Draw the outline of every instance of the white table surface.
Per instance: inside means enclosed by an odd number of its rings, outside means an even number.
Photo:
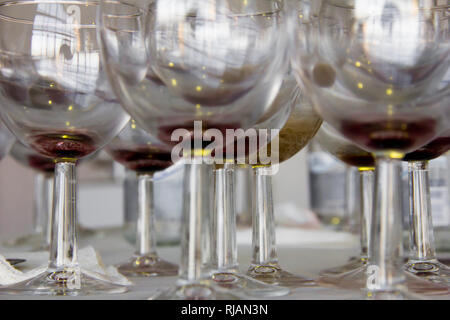
[[[278,254],[280,265],[286,270],[292,273],[315,278],[321,270],[345,264],[349,257],[358,254],[358,239],[354,236],[346,233],[323,230],[314,230],[292,229],[277,229]],[[175,284],[176,277],[154,278],[137,278],[131,279],[134,284],[127,293],[110,295],[93,295],[86,297],[57,297],[9,295],[0,295],[0,299],[103,299],[124,300],[129,299],[138,300],[147,299],[157,291]],[[80,247],[90,244],[100,253],[103,261],[106,265],[115,264],[127,260],[134,252],[133,247],[124,239],[119,231],[114,231],[80,240]],[[345,291],[320,291],[321,289],[310,289],[296,289],[288,296],[281,297],[280,299],[340,299],[351,298],[351,293],[347,297]],[[241,270],[245,271],[250,262],[251,256],[251,230],[238,231],[238,243],[239,253],[238,258]],[[172,262],[178,262],[180,258],[179,246],[173,247],[159,247],[160,256]],[[8,258],[20,258],[20,253],[18,249],[6,248],[0,248],[2,254]],[[33,267],[25,262],[22,267],[25,271]]]

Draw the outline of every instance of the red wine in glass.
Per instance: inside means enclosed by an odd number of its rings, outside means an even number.
[[[165,170],[173,164],[171,158],[171,152],[147,145],[135,145],[128,147],[125,146],[116,148],[109,148],[109,152],[113,159],[124,165],[126,167],[131,170],[139,173],[146,172],[155,172]]]

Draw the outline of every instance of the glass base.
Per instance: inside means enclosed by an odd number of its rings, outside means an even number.
[[[144,256],[138,256],[132,257],[128,262],[124,263],[117,266],[119,272],[124,275],[134,277],[145,277],[168,276],[176,276],[178,273],[178,266],[159,258],[157,255],[148,255]]]
[[[206,280],[196,283],[179,285],[174,288],[156,294],[152,297],[149,298],[149,300],[238,300],[243,299],[239,296],[234,294],[228,290],[223,289],[215,285],[211,280]]]
[[[230,290],[235,290],[239,293],[236,294],[242,294],[251,298],[262,298],[277,297],[287,295],[290,293],[290,289],[286,288],[261,282],[243,274],[236,272],[217,272],[212,275],[212,279],[214,283],[222,288]]]
[[[356,290],[361,289],[365,290],[367,278],[367,266],[363,266],[355,270],[342,274],[334,276],[321,276],[318,280],[318,285],[339,287],[345,289]],[[404,293],[407,292],[411,294],[430,295],[445,295],[449,293],[447,287],[442,285],[422,280],[419,278],[405,271],[405,280],[404,285],[406,289],[400,291]]]
[[[263,282],[267,284],[290,288],[309,287],[317,286],[314,280],[295,275],[281,269],[279,265],[275,264],[271,264],[269,265],[251,265],[247,273],[247,275],[256,280]]]
[[[405,267],[406,271],[421,279],[430,281],[434,283],[444,284],[445,285],[450,286],[450,268],[436,260],[423,261],[413,260],[409,260]]]
[[[80,296],[100,294],[115,294],[127,292],[128,290],[126,286],[118,285],[109,282],[103,281],[85,274],[80,269],[71,269],[52,272],[48,270],[30,279],[11,285],[0,288],[0,294],[40,295],[53,296]]]
[[[343,274],[349,272],[354,271],[366,265],[368,260],[366,258],[356,257],[352,257],[346,264],[337,267],[324,270],[320,272],[320,276],[334,276]]]

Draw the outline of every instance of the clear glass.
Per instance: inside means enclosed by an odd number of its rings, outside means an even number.
[[[56,295],[77,295],[124,292],[128,288],[112,283],[108,277],[83,269],[77,261],[76,204],[76,180],[75,167],[78,160],[94,152],[109,142],[123,127],[129,119],[114,96],[108,83],[100,56],[100,48],[97,42],[97,28],[95,22],[98,3],[81,1],[5,1],[0,4],[0,69],[0,114],[8,126],[20,141],[40,154],[53,159],[56,163],[55,168],[50,255],[49,267],[42,274],[23,282],[2,288],[1,293]]]
[[[253,238],[252,242],[253,252],[252,262],[248,271],[248,275],[260,281],[285,287],[294,287],[311,286],[315,284],[313,280],[292,274],[282,269],[278,263],[275,241],[275,224],[273,206],[271,175],[275,172],[271,166],[259,163],[253,166],[252,207]],[[322,123],[321,119],[314,111],[311,105],[304,96],[297,94],[294,100],[289,118],[275,139],[262,150],[271,155],[272,159],[276,159],[278,163],[273,163],[272,166],[276,165],[292,157],[305,147],[318,131]]]
[[[227,163],[221,168],[216,168],[215,173],[215,194],[213,222],[213,244],[212,249],[213,273],[212,277],[216,284],[229,290],[235,290],[242,294],[251,298],[255,298],[281,296],[289,294],[290,289],[270,285],[252,278],[239,272],[239,267],[237,259],[236,228],[235,178],[235,165],[231,163]]]
[[[154,173],[167,169],[173,164],[171,160],[170,148],[162,144],[143,130],[138,127],[134,120],[130,121],[117,137],[106,147],[107,152],[111,155],[112,158],[122,164],[127,168],[136,172],[138,180],[138,186],[137,191],[138,195],[137,208],[138,214],[136,228],[136,248],[135,255],[128,261],[118,265],[119,272],[127,276],[141,277],[164,276],[175,276],[178,272],[178,266],[162,259],[158,256],[156,248],[155,214],[154,199]]]
[[[212,240],[211,217],[208,213],[213,212],[213,191],[210,187],[213,182],[213,165],[202,164],[200,158],[197,163],[195,162],[185,164],[184,193],[185,200],[184,205],[188,207],[183,211],[181,241],[181,248],[182,252],[179,276],[176,287],[166,291],[152,298],[162,300],[205,300],[220,299],[233,300],[242,298],[235,289],[231,292],[224,287],[216,284],[213,275],[213,270],[211,252],[207,246]]]
[[[448,285],[450,284],[450,268],[436,259],[436,254],[432,219],[429,176],[428,161],[436,158],[448,151],[450,148],[450,129],[427,145],[413,152],[406,155],[405,160],[408,161],[409,175],[410,205],[410,223],[411,255],[405,267],[407,271],[421,278],[437,283]]]
[[[237,261],[236,230],[235,176],[235,163],[245,162],[244,167],[253,161],[257,165],[261,148],[267,152],[267,146],[285,124],[291,114],[294,103],[298,102],[299,92],[295,79],[289,71],[284,77],[282,85],[274,101],[270,107],[258,122],[252,129],[258,130],[258,146],[251,145],[251,136],[243,138],[237,138],[235,144],[239,149],[239,144],[246,144],[245,158],[237,153],[232,157],[225,155],[225,165],[216,165],[215,176],[215,212],[213,216],[213,264],[215,271],[213,278],[218,284],[230,290],[239,290],[250,297],[260,297],[281,296],[290,293],[289,289],[268,284],[243,274],[239,272]],[[273,155],[278,156],[274,148]]]
[[[450,66],[450,36],[448,32],[449,17],[447,0],[440,4],[434,1],[382,1],[370,2],[359,0],[323,0],[318,8],[314,8],[309,1],[293,2],[291,20],[296,31],[292,33],[293,47],[293,63],[298,82],[310,93],[315,107],[327,122],[346,138],[366,150],[377,154],[375,197],[369,253],[369,264],[365,285],[367,297],[409,298],[413,295],[404,288],[405,278],[400,252],[402,241],[400,181],[401,159],[408,153],[428,143],[448,126],[448,121],[450,84],[444,81]],[[414,76],[420,71],[421,77]]]
[[[283,1],[271,0],[267,1],[249,0],[244,6],[240,0],[213,0],[206,2],[197,0],[181,3],[176,0],[146,2],[129,0],[125,1],[103,1],[101,20],[103,24],[101,39],[105,47],[104,54],[113,87],[124,106],[141,127],[162,141],[174,145],[171,136],[175,129],[182,128],[192,132],[195,121],[202,121],[203,129],[214,128],[221,130],[229,128],[247,128],[253,126],[271,105],[278,91],[287,67],[286,50],[286,37],[279,32],[286,26],[281,14]]]
[[[276,96],[287,68],[287,43],[285,34],[286,20],[282,17],[283,1],[273,0],[266,1],[252,0],[245,2],[230,0],[193,1],[159,0],[150,2],[132,1],[103,1],[99,18],[102,25],[101,40],[104,48],[103,52],[111,82],[117,95],[126,109],[141,127],[162,142],[172,146],[183,140],[182,160],[185,166],[184,207],[183,211],[182,254],[178,286],[158,297],[164,299],[211,299],[223,297],[224,288],[215,285],[211,278],[211,232],[209,224],[213,206],[213,165],[202,160],[209,155],[203,140],[203,133],[210,129],[224,133],[227,129],[250,128],[267,112]]]
[[[374,188],[374,173],[375,159],[374,155],[369,152],[365,151],[341,135],[328,124],[324,123],[316,136],[317,140],[324,149],[337,158],[349,165],[358,167],[360,176],[361,194],[360,204],[361,224],[360,234],[361,248],[360,256],[352,259],[345,265],[331,269],[322,271],[319,283],[349,289],[356,289],[363,288],[366,282],[367,274],[369,271],[370,251],[367,249],[371,247],[370,242],[372,237],[371,233],[372,229],[371,223],[373,206]],[[410,291],[425,294],[445,294],[447,290],[441,286],[427,285],[427,283],[420,281],[415,277],[405,275],[405,283]]]

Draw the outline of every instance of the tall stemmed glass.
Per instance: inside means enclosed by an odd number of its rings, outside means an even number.
[[[362,267],[366,266],[368,261],[369,235],[371,222],[373,198],[374,180],[375,158],[373,154],[362,149],[344,137],[335,130],[325,121],[322,125],[316,136],[317,141],[324,150],[350,166],[356,167],[359,171],[360,189],[361,190],[359,194],[360,198],[358,211],[360,215],[360,227],[359,231],[360,239],[360,253],[358,257],[352,257],[347,264],[331,269],[321,271],[322,280],[330,275],[334,281],[341,279],[340,276],[345,276],[350,272],[358,271]]]
[[[309,1],[293,1],[292,20],[298,30],[293,33],[293,63],[299,81],[311,95],[313,102],[325,120],[344,136],[364,149],[373,152],[376,157],[376,177],[375,196],[369,252],[369,263],[366,287],[368,296],[374,298],[384,297],[395,298],[407,297],[408,293],[403,286],[405,280],[400,252],[402,245],[401,161],[404,155],[428,143],[445,129],[450,88],[448,84],[440,86],[450,66],[450,59],[448,1],[441,5],[434,1],[403,1],[323,0],[317,16]]]
[[[256,159],[258,151],[271,141],[286,122],[292,110],[293,104],[297,102],[299,92],[296,82],[291,73],[287,73],[284,77],[280,90],[271,106],[265,113],[255,126],[242,135],[236,138],[234,147],[236,152],[232,155],[225,155],[225,163],[221,165],[216,165],[215,172],[214,214],[212,220],[213,233],[212,252],[213,279],[216,284],[223,286],[230,290],[239,290],[251,297],[261,297],[280,296],[288,294],[290,290],[286,288],[275,286],[259,281],[239,272],[239,267],[237,259],[236,228],[235,168],[237,164],[247,167],[252,156]],[[240,156],[237,150],[244,146],[245,150]]]
[[[101,13],[102,32],[101,37],[111,82],[124,106],[140,126],[163,142],[173,145],[184,139],[184,151],[179,144],[172,154],[181,155],[185,165],[185,196],[182,238],[182,254],[178,286],[162,298],[187,299],[218,298],[219,291],[210,284],[211,269],[209,216],[213,208],[213,166],[212,161],[202,161],[213,153],[207,147],[213,136],[224,137],[226,129],[247,128],[255,124],[272,102],[275,97],[287,66],[285,28],[286,21],[282,14],[283,1],[271,0],[267,1],[251,0],[245,2],[232,0],[178,0],[130,1],[103,1]]]
[[[336,157],[351,166],[357,166],[360,172],[361,190],[360,204],[361,222],[360,235],[361,251],[359,257],[351,259],[348,264],[335,268],[322,271],[320,275],[319,283],[326,285],[330,284],[341,288],[352,289],[364,288],[366,281],[366,276],[369,265],[369,252],[374,252],[371,246],[376,244],[370,243],[371,233],[371,227],[373,203],[374,173],[375,159],[373,154],[362,149],[349,140],[344,137],[325,122],[318,133],[317,138],[322,147]],[[410,291],[425,294],[445,294],[448,292],[446,288],[438,285],[432,285],[406,274],[406,285]]]
[[[437,260],[434,243],[434,238],[431,207],[430,188],[428,164],[429,161],[439,157],[450,149],[450,129],[440,135],[437,139],[415,151],[406,155],[404,160],[408,161],[410,196],[410,223],[411,255],[405,267],[407,271],[421,278],[429,280],[435,283],[439,283],[450,285],[450,268]]]
[[[178,270],[178,266],[162,259],[158,255],[156,249],[155,215],[154,206],[154,173],[160,172],[169,168],[172,164],[170,148],[163,144],[143,130],[139,128],[134,120],[130,121],[117,137],[106,147],[106,151],[110,154],[113,159],[122,164],[127,168],[137,173],[138,181],[138,202],[137,206],[138,210],[136,249],[135,255],[128,261],[119,265],[118,268],[119,272],[127,276],[172,276],[177,275]]]
[[[270,155],[270,158],[277,160],[272,163],[263,162],[259,156],[256,163],[252,163],[253,182],[252,191],[252,260],[248,271],[248,275],[260,281],[285,287],[294,287],[311,286],[315,284],[313,280],[292,274],[282,269],[278,262],[275,234],[275,223],[272,193],[272,176],[276,171],[273,167],[291,158],[306,146],[320,128],[322,120],[312,107],[308,100],[297,89],[291,112],[287,121],[275,139],[265,147],[259,150],[259,155]]]
[[[83,269],[77,262],[76,210],[76,179],[75,168],[78,160],[94,152],[111,140],[123,127],[129,119],[113,95],[104,72],[100,51],[97,41],[97,28],[95,22],[98,2],[56,1],[3,1],[0,5],[0,92],[1,116],[19,140],[42,155],[52,158],[55,162],[55,172],[52,220],[52,234],[49,265],[46,271],[31,279],[17,284],[2,288],[2,292],[51,295],[77,295],[109,292],[114,293],[126,291],[126,287],[113,284],[105,276]]]
[[[372,154],[362,149],[344,137],[326,123],[324,123],[318,133],[317,138],[322,147],[336,157],[349,165],[358,167],[360,173],[361,189],[361,205],[360,209],[361,215],[361,227],[360,231],[361,249],[360,256],[355,259],[351,259],[348,264],[340,267],[322,271],[319,283],[326,285],[330,284],[342,288],[350,289],[361,288],[365,287],[366,275],[368,270],[370,238],[373,203],[374,173],[375,158]],[[441,286],[432,285],[419,280],[406,273],[406,285],[410,291],[425,294],[445,294],[449,291]]]
[[[43,156],[32,149],[23,145],[20,141],[16,141],[11,149],[10,154],[16,161],[24,166],[35,170],[33,202],[33,229],[32,233],[15,239],[8,240],[6,244],[9,246],[30,246],[34,250],[48,250],[50,246],[51,236],[51,214],[53,199],[53,186],[55,162],[53,159]]]

